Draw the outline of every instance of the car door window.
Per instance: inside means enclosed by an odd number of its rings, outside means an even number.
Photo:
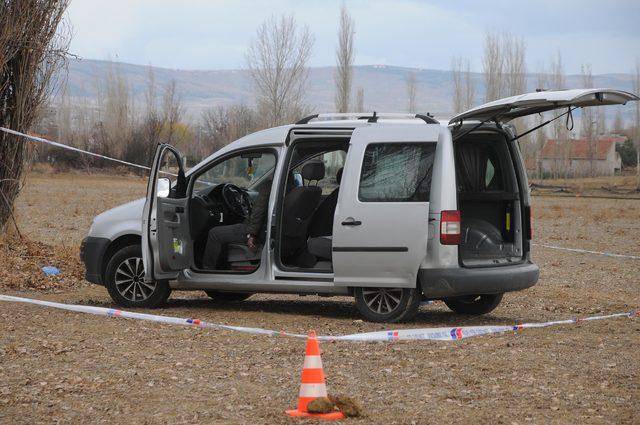
[[[492,159],[487,159],[486,165],[485,178],[485,185],[488,189],[490,187],[495,175],[495,168],[491,160]]]
[[[254,182],[258,181],[266,174],[273,171],[276,161],[274,153],[263,152],[259,153],[245,153],[233,156],[215,165],[200,175],[194,183],[194,190],[198,190],[224,183],[230,183],[243,188],[249,188]]]
[[[180,158],[174,150],[166,149],[163,153],[158,166],[158,171],[155,184],[156,190],[156,196],[160,198],[180,198],[184,196],[185,189],[184,175],[179,179],[181,168]]]
[[[337,151],[326,152],[315,156],[306,160],[293,170],[294,174],[301,173],[304,164],[310,161],[322,161],[325,166],[325,177],[316,183],[322,190],[322,195],[328,195],[339,186],[337,179],[337,174],[339,170],[343,168],[346,156],[346,152],[343,150],[335,150]]]
[[[505,187],[502,173],[501,164],[497,156],[497,152],[493,148],[489,153],[486,163],[485,176],[485,190],[490,191],[503,191]]]
[[[361,202],[429,202],[432,172],[436,143],[382,143],[368,145],[365,151],[361,173],[358,197]]]

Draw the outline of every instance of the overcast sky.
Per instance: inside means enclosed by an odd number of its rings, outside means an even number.
[[[458,0],[347,0],[346,4],[355,22],[355,64],[381,64],[434,69],[449,69],[452,56],[468,57],[474,70],[480,71],[484,33],[488,31],[508,31],[525,39],[529,72],[535,72],[547,67],[551,57],[558,49],[562,52],[566,73],[579,73],[581,64],[591,63],[594,74],[604,73],[629,72],[640,57],[640,0]],[[310,65],[315,66],[333,65],[340,0],[227,0],[72,0],[67,14],[74,30],[71,52],[87,59],[108,59],[138,64],[184,69],[202,69],[239,68],[245,66],[245,52],[259,24],[273,15],[293,14],[301,25],[308,25],[316,40]]]

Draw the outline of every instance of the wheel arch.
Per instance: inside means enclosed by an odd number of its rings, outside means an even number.
[[[141,236],[136,234],[126,234],[120,236],[111,242],[106,249],[102,259],[101,269],[101,273],[102,281],[105,282],[105,274],[107,266],[112,256],[119,250],[127,246],[136,245],[141,245]]]

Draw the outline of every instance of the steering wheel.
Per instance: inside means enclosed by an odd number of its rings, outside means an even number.
[[[251,210],[251,200],[247,192],[238,186],[231,184],[224,184],[221,191],[222,197],[225,204],[229,211],[241,218],[245,219],[248,217]]]

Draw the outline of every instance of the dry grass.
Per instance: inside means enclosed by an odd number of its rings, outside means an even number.
[[[551,188],[533,188],[533,194],[550,195],[556,195],[593,196],[622,197],[640,199],[640,192],[636,191],[638,183],[636,176],[626,175],[623,176],[607,176],[582,178],[562,179],[530,180],[531,183],[549,186],[559,186],[567,188],[559,192],[555,189]]]
[[[18,225],[22,233],[32,240],[70,247],[77,246],[86,235],[92,220],[97,214],[124,203],[145,196],[147,179],[139,177],[84,173],[80,172],[66,173],[35,172],[27,175],[26,184],[16,204],[18,215]]]
[[[637,182],[637,177],[634,175],[622,175],[620,176],[605,176],[562,179],[550,179],[540,180],[534,179],[530,181],[540,184],[547,185],[568,186],[574,188],[578,191],[599,190],[602,186],[609,187],[616,187],[622,189],[635,189]]]
[[[0,239],[0,277],[0,288],[7,289],[22,290],[57,291],[63,289],[76,288],[87,284],[84,278],[84,267],[79,258],[77,247],[56,247],[40,242],[23,239],[17,236],[11,236]],[[61,273],[55,276],[46,276],[41,269],[46,266],[54,266],[60,269]]]

